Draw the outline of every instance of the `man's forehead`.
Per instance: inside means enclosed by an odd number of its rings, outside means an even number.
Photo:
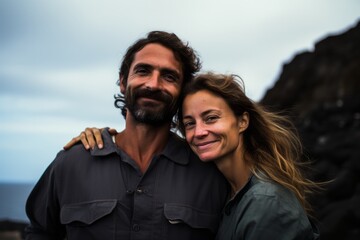
[[[181,64],[177,59],[175,55],[171,49],[165,47],[160,44],[154,43],[150,43],[140,50],[135,54],[134,59],[132,63],[132,67],[138,64],[145,64],[152,65],[155,67],[167,68],[175,70],[180,73],[182,73],[182,69]]]

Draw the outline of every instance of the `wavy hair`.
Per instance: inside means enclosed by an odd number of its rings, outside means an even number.
[[[140,39],[128,48],[124,56],[119,70],[119,75],[123,79],[125,86],[126,86],[129,73],[131,65],[135,58],[135,54],[141,50],[147,45],[152,43],[156,43],[161,45],[169,49],[174,53],[175,57],[180,63],[182,67],[183,75],[183,84],[193,79],[195,73],[201,69],[201,63],[200,59],[194,49],[177,37],[174,33],[170,33],[162,31],[153,31],[149,32],[145,38]],[[115,94],[115,107],[120,108],[123,116],[126,117],[126,108],[123,94]],[[117,82],[118,86],[120,83],[120,78]]]
[[[245,94],[244,85],[242,79],[236,75],[222,75],[209,72],[199,75],[191,82],[186,85],[183,92],[183,96],[203,90],[209,91],[225,100],[236,116],[241,116],[244,112],[248,112],[250,121],[248,127],[244,133],[244,139],[245,159],[251,167],[251,172],[259,178],[265,180],[270,179],[292,191],[296,196],[308,214],[311,210],[310,205],[306,199],[307,195],[312,192],[318,187],[316,183],[305,177],[302,172],[302,167],[306,164],[303,158],[303,152],[302,145],[295,127],[292,122],[288,118],[277,113],[267,111],[264,107],[248,98]],[[181,134],[185,137],[185,130],[182,121],[182,109],[180,108],[177,117],[177,122]]]

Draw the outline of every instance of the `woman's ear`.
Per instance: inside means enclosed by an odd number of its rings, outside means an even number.
[[[242,133],[243,132],[248,128],[250,119],[249,114],[248,112],[244,112],[241,116],[238,117],[239,131],[239,133]]]

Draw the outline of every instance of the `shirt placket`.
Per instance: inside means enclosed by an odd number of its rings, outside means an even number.
[[[150,166],[146,173],[142,175],[135,186],[133,186],[132,195],[133,207],[130,230],[131,232],[131,240],[146,239],[151,239],[152,233],[154,229],[154,224],[156,221],[154,218],[154,204],[153,191],[155,183],[155,179],[154,175],[151,171]]]

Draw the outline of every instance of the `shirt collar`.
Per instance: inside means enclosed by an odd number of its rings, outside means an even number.
[[[169,139],[167,144],[162,154],[164,156],[170,160],[176,163],[183,165],[185,165],[189,163],[191,151],[186,142],[183,138],[181,138],[176,134],[172,132],[170,132]]]
[[[251,175],[248,180],[246,184],[238,191],[237,191],[233,197],[229,199],[225,206],[223,210],[226,215],[230,215],[232,208],[232,207],[238,203],[249,189],[257,182],[257,178],[253,175]]]
[[[95,145],[94,149],[91,149],[90,152],[92,156],[104,156],[108,155],[112,153],[116,153],[116,146],[112,139],[112,137],[108,131],[108,128],[105,128],[101,133],[104,145],[103,143],[104,148],[100,149],[96,146]]]
[[[170,131],[168,142],[165,148],[161,154],[162,155],[172,161],[179,164],[184,165],[188,164],[191,152],[191,151],[187,144],[185,140],[181,138],[176,134]],[[91,156],[104,156],[108,155],[112,153],[117,153],[117,148],[115,144],[112,139],[112,137],[108,131],[108,127],[101,132],[104,144],[102,149],[99,149],[96,145],[95,148],[90,150]]]

